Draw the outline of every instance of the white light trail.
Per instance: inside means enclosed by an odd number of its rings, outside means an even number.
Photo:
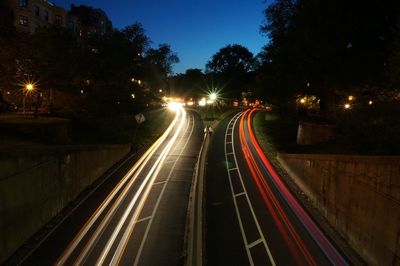
[[[69,257],[76,248],[81,241],[110,203],[116,195],[130,178],[134,173],[134,176],[119,197],[122,200],[133,183],[136,179],[136,178],[155,152],[162,144],[165,141],[169,134],[175,126],[180,116],[180,112],[177,112],[175,118],[167,129],[163,134],[145,153],[123,178],[108,196],[86,223],[84,226],[61,256],[56,263],[56,265],[61,265],[65,264]],[[98,236],[104,226],[101,226],[101,230],[96,230],[98,233],[95,238],[92,236],[89,242],[78,258],[78,261],[83,261],[87,254],[91,249],[92,245],[95,243]],[[116,204],[114,204],[108,214],[112,214],[116,208]],[[103,224],[105,225],[109,223],[107,221],[103,220],[101,225]],[[112,213],[110,213],[111,210],[114,210]]]

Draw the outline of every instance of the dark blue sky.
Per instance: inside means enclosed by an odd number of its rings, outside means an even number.
[[[122,28],[137,21],[142,23],[148,35],[156,46],[160,43],[169,43],[173,51],[177,52],[181,62],[173,67],[176,73],[184,72],[187,68],[199,68],[203,69],[206,63],[214,53],[227,44],[240,44],[246,47],[255,54],[259,52],[262,46],[266,44],[267,40],[259,31],[260,26],[263,21],[263,11],[267,4],[262,0],[140,0],[73,0],[53,0],[54,3],[68,9],[71,3],[78,5],[83,4],[101,8],[106,12],[116,28]]]

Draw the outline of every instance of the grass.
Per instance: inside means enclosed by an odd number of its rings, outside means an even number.
[[[138,125],[133,115],[122,115],[105,117],[101,117],[81,119],[73,124],[73,139],[74,143],[80,143],[84,144],[88,143],[93,144],[103,143],[108,144],[122,144],[126,143],[139,144],[153,138],[161,133],[169,125],[172,120],[174,115],[166,109],[165,109],[150,110],[142,113],[144,114],[146,120],[142,124]]]
[[[70,120],[61,118],[53,117],[48,117],[40,116],[37,118],[33,117],[33,115],[29,115],[11,114],[2,114],[4,115],[0,115],[0,124],[16,124],[14,125],[23,124],[47,124],[58,123],[67,122]]]
[[[347,118],[343,123],[337,122],[337,139],[331,142],[312,145],[299,145],[296,143],[298,124],[298,118],[289,112],[284,113],[277,110],[267,112],[257,112],[254,118],[254,129],[260,144],[266,154],[275,159],[278,152],[295,153],[330,154],[353,154],[368,155],[375,154],[392,155],[399,154],[399,138],[396,132],[400,132],[397,122],[375,125],[373,122],[365,121],[364,115],[360,113],[357,117],[351,119]],[[366,117],[373,117],[371,115]]]
[[[139,144],[147,141],[161,134],[168,126],[172,121],[174,117],[174,113],[165,108],[163,109],[154,110],[144,113],[146,121],[140,125],[137,129],[137,133],[134,142]],[[136,131],[136,126],[135,129]]]
[[[271,111],[267,112],[257,112],[254,118],[254,128],[257,138],[265,153],[269,156],[275,158],[278,151],[286,151],[293,150],[296,145],[297,127],[297,123],[295,119],[289,116],[284,117],[276,111]]]
[[[196,108],[196,111],[200,114],[201,118],[203,121],[205,126],[208,126],[213,124],[213,122],[222,120],[223,119],[229,114],[233,112],[238,110],[239,109],[224,107],[225,108],[205,106],[207,107],[202,107]]]
[[[12,115],[0,115],[0,126],[2,129],[0,132],[0,146],[4,147],[41,145],[56,144],[127,144],[125,143],[142,144],[151,140],[162,132],[170,123],[175,115],[166,109],[158,109],[144,112],[146,120],[138,127],[133,115],[126,115],[94,117],[81,117],[75,120],[70,120],[52,117],[40,117],[36,119],[32,116]],[[55,140],[59,133],[63,133],[65,136],[60,142]]]

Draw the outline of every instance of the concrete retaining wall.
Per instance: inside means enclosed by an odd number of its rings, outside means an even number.
[[[80,194],[86,187],[92,183],[129,152],[129,145],[106,145],[108,146],[70,147],[33,148],[29,150],[14,151],[10,153],[0,152],[0,264],[31,236],[56,215],[70,202]]]
[[[300,122],[298,127],[297,138],[297,143],[300,145],[311,145],[328,142],[334,140],[336,137],[335,126],[330,124],[319,124],[303,122]]]
[[[311,200],[313,205],[320,211],[344,238],[365,260],[370,265],[400,265],[400,157],[354,156],[334,155],[298,154],[281,154],[277,156],[279,161],[292,177],[294,181]]]

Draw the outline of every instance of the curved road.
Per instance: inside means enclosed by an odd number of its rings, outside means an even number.
[[[182,108],[177,108],[174,120],[162,136],[139,158],[129,158],[107,179],[70,213],[62,223],[36,248],[21,263],[25,265],[172,265],[182,264],[184,253],[184,239],[190,189],[192,184],[193,172],[202,141],[203,131],[203,126],[199,116],[192,112],[187,112]]]
[[[348,265],[347,261],[323,233],[286,186],[262,151],[254,134],[252,123],[252,116],[256,110],[253,109],[238,113],[221,124],[212,140],[212,146],[209,152],[209,163],[207,169],[206,189],[207,193],[207,229],[206,240],[207,264],[212,265]]]

